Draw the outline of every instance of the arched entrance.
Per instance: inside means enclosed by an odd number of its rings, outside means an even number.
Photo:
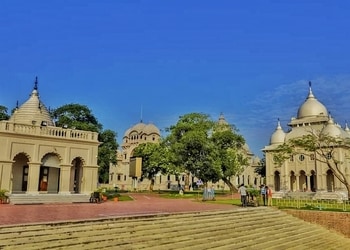
[[[28,162],[30,161],[27,156],[23,153],[20,153],[14,157],[14,162],[12,165],[12,193],[19,193],[26,192],[28,187],[28,179],[29,169]]]
[[[73,190],[74,193],[80,193],[81,189],[82,180],[83,176],[83,162],[80,158],[76,158],[72,161],[71,178],[71,186],[70,190]]]
[[[274,181],[275,191],[280,191],[280,173],[277,171],[275,171],[274,176]]]
[[[60,160],[56,154],[50,153],[45,155],[42,159],[42,165],[40,166],[39,181],[38,191],[43,192],[53,193],[57,193],[59,192],[60,168]]]
[[[300,172],[299,181],[299,190],[304,192],[307,191],[308,188],[306,175],[305,171],[301,170]]]
[[[291,171],[290,176],[290,190],[294,192],[295,190],[296,192],[296,177],[294,171]]]
[[[326,180],[327,184],[327,191],[329,192],[333,192],[334,190],[334,175],[332,171],[332,170],[329,169],[327,172]]]

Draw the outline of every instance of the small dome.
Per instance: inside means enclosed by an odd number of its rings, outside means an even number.
[[[330,117],[326,126],[323,128],[321,133],[325,135],[327,135],[333,137],[342,137],[342,132],[340,127],[335,124],[333,119],[334,118]]]
[[[39,98],[39,94],[37,88],[37,80],[36,78],[35,85],[35,86],[31,94],[29,99],[16,110],[10,118],[9,121],[11,122],[32,125],[39,125],[43,124],[43,122],[48,126],[55,126],[53,121],[50,116],[49,112],[45,106],[40,100]]]
[[[277,127],[273,134],[272,135],[270,139],[270,145],[273,144],[282,144],[284,143],[286,134],[285,133],[282,128],[280,124],[280,121],[278,121]]]
[[[139,123],[128,129],[126,131],[124,134],[124,137],[129,137],[130,133],[135,132],[138,134],[145,134],[147,135],[152,134],[156,134],[160,136],[160,130],[153,124],[146,124],[142,122]]]
[[[320,116],[326,117],[328,116],[328,112],[325,106],[316,99],[312,92],[311,87],[311,82],[310,84],[309,92],[308,96],[305,101],[300,107],[298,111],[298,115],[297,116],[299,119],[307,117],[311,117]]]

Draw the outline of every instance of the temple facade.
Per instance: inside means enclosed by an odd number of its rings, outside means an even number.
[[[293,138],[299,138],[310,133],[310,131],[314,131],[338,138],[343,140],[350,138],[350,131],[346,123],[343,128],[334,121],[327,109],[321,102],[319,102],[313,93],[310,82],[306,100],[302,103],[297,112],[297,116],[292,118],[288,124],[289,128],[287,132],[283,130],[279,120],[275,130],[271,136],[269,145],[265,146],[263,150],[266,158],[266,177],[267,185],[272,188],[277,192],[310,192],[327,193],[331,192],[336,193],[345,200],[347,196],[346,188],[334,175],[325,163],[322,163],[316,159],[317,155],[309,152],[301,152],[297,155],[293,155],[280,166],[276,165],[273,158],[277,147]],[[339,167],[348,179],[350,175],[350,163],[348,157],[350,153],[349,147],[344,146],[335,149],[335,157],[343,163]]]
[[[28,195],[63,194],[67,195],[74,194],[84,194],[89,195],[97,188],[98,174],[97,156],[99,143],[98,138],[98,133],[67,128],[56,127],[54,122],[50,117],[49,111],[39,98],[37,78],[34,87],[28,100],[21,105],[16,107],[9,120],[0,121],[0,189],[7,190],[13,197],[17,194]]]

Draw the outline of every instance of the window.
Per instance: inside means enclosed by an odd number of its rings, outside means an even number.
[[[313,160],[311,161],[315,160],[315,155],[313,154],[310,155],[310,160]]]
[[[332,153],[330,152],[328,152],[326,156],[328,160],[332,158]]]
[[[290,161],[293,162],[294,160],[294,155],[291,155],[290,157]]]
[[[117,180],[120,181],[121,179],[121,175],[117,175]]]
[[[299,155],[299,159],[300,161],[304,161],[305,158],[304,155]]]

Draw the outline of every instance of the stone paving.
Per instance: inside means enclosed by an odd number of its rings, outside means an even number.
[[[237,209],[237,207],[223,204],[211,204],[207,202],[197,201],[189,199],[167,199],[161,198],[156,194],[138,193],[134,193],[129,195],[134,198],[134,201],[116,202],[110,201],[98,204],[90,203],[49,204],[29,205],[14,205],[4,204],[0,205],[0,225],[11,225],[55,222],[68,221],[76,221],[90,219],[98,219],[110,217],[124,217],[137,215],[154,214],[166,214],[197,211],[224,210],[230,210]]]

